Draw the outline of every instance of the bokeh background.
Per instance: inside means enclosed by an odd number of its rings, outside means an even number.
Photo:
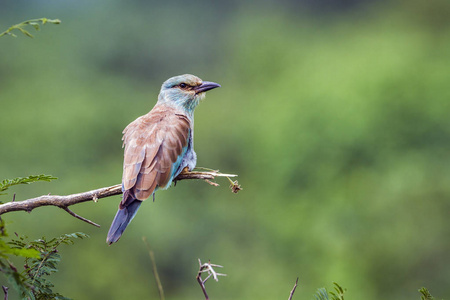
[[[108,247],[104,239],[119,202],[120,196],[74,206],[73,210],[103,226],[99,229],[75,219],[56,207],[39,208],[31,213],[17,212],[4,215],[8,230],[34,239],[81,231],[92,237],[61,248],[60,272],[53,277],[58,292],[75,299],[159,299],[143,235],[151,244],[167,299],[203,299],[195,277],[199,258],[224,265],[225,279],[206,283],[211,299],[286,299],[298,275],[300,284],[293,299],[312,299],[317,287],[331,287],[334,280],[348,289],[348,299],[419,299],[418,289],[424,285],[438,298],[450,298],[450,2],[446,0],[376,1],[291,1],[287,0],[245,1],[43,1],[1,0],[0,31],[27,19],[43,17],[62,19],[61,25],[46,24],[32,39],[24,36],[0,38],[0,179],[45,173],[59,177],[58,181],[16,187],[0,200],[9,202],[14,192],[17,200],[48,194],[71,194],[120,183],[122,164],[121,131],[127,124],[154,107],[161,83],[171,76],[188,73],[222,84],[222,88],[210,92],[196,111],[195,145],[199,165],[237,174],[244,190],[236,195],[229,192],[227,180],[219,180],[219,189],[197,181],[181,181],[176,187],[157,194],[155,203],[146,201],[118,244]]]

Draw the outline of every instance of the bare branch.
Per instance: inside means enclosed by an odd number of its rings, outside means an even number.
[[[290,293],[290,295],[288,299],[288,300],[292,300],[293,295],[297,287],[298,283],[298,276],[297,278],[293,288]]]
[[[46,195],[21,201],[15,201],[6,203],[0,205],[0,215],[14,211],[25,211],[30,213],[34,209],[43,206],[55,206],[64,210],[74,217],[93,225],[99,227],[99,225],[85,218],[78,215],[69,209],[68,207],[79,203],[90,201],[97,202],[99,199],[109,197],[116,195],[122,194],[121,184],[111,186],[102,188],[81,193],[63,196],[55,195]],[[227,177],[229,181],[231,177],[238,176],[231,174],[223,174],[214,170],[202,172],[198,171],[194,171],[190,172],[185,170],[175,178],[174,182],[181,180],[192,179],[201,179],[215,186],[214,182],[209,181],[215,179],[215,177]]]
[[[99,226],[93,222],[78,215],[68,209],[69,206],[83,202],[92,201],[96,199],[108,197],[122,193],[120,184],[112,186],[81,193],[64,196],[54,195],[46,195],[21,201],[10,202],[0,205],[0,215],[6,213],[14,211],[23,211],[30,212],[37,207],[46,206],[55,206],[65,210],[67,212],[73,216],[92,225]]]
[[[200,285],[205,297],[205,300],[209,300],[209,298],[207,294],[205,284],[208,279],[212,276],[213,276],[214,280],[218,282],[218,276],[226,276],[226,274],[218,273],[212,268],[215,267],[221,268],[224,266],[213,264],[211,264],[210,261],[207,263],[202,264],[200,259],[198,259],[198,260],[200,267],[197,275],[196,278],[199,284]],[[208,272],[208,276],[203,280],[201,276],[203,272]]]

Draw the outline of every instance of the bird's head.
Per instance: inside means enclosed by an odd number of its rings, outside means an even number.
[[[194,75],[186,74],[184,75],[176,76],[169,79],[163,83],[158,99],[158,103],[162,103],[176,106],[185,110],[187,113],[192,114],[199,101],[205,97],[205,92],[221,86],[218,83],[203,81]]]

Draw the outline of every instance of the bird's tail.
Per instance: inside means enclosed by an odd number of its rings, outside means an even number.
[[[138,200],[134,199],[133,201],[125,206],[124,207],[120,206],[112,223],[107,236],[107,240],[106,240],[109,245],[118,241],[126,228],[131,221],[134,217],[142,202]]]

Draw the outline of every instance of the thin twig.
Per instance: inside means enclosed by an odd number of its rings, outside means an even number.
[[[63,196],[55,195],[46,195],[21,201],[8,202],[0,205],[0,215],[14,211],[22,211],[31,212],[33,209],[44,206],[55,206],[64,210],[74,217],[93,225],[99,227],[99,225],[87,219],[76,214],[67,207],[80,203],[90,201],[97,202],[99,199],[109,197],[116,195],[122,194],[121,184],[111,186],[102,188],[81,193]],[[230,174],[223,174],[217,171],[214,170],[206,172],[192,171],[193,172],[184,171],[175,178],[174,182],[181,180],[192,179],[201,179],[207,181],[212,180],[216,177],[227,177],[230,181],[229,177],[234,177],[238,175]]]
[[[221,173],[216,170],[204,171],[187,171],[183,170],[174,180],[174,182],[175,182],[187,179],[195,179],[210,180],[214,180],[216,176],[217,177],[227,177],[227,178],[231,177],[235,177],[238,175],[230,174],[225,174]]]
[[[164,300],[164,293],[163,289],[159,276],[157,269],[153,251],[151,250],[150,246],[147,241],[146,237],[142,237],[143,241],[145,244],[148,250],[152,265],[152,269],[155,279],[158,289],[160,297],[160,300]]]
[[[209,300],[208,293],[207,295],[206,289],[201,277],[201,273],[199,270],[198,276],[197,274],[196,278],[199,284],[200,285],[205,297],[205,300]]]
[[[8,290],[9,288],[5,286],[2,285],[2,288],[5,295],[4,298],[4,300],[8,300]]]
[[[100,227],[100,225],[92,221],[77,214],[72,211],[67,207],[63,207],[63,209],[71,215],[87,223],[97,227]],[[93,201],[95,202],[94,198]]]
[[[298,284],[298,280],[299,278],[297,277],[296,281],[293,288],[290,293],[290,295],[288,299],[288,300],[292,300],[293,295],[296,289]]]

